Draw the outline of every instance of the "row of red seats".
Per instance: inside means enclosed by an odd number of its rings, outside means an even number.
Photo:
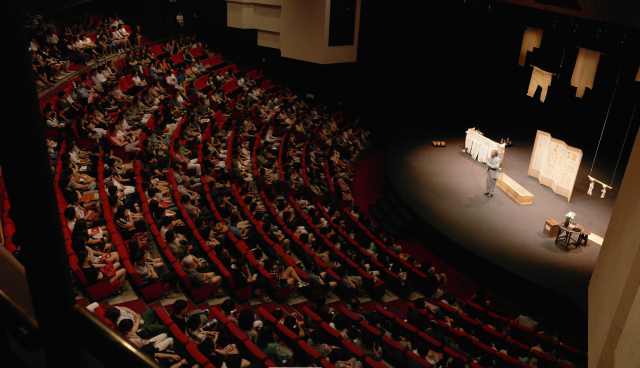
[[[9,216],[9,210],[11,207],[5,185],[3,177],[0,172],[0,213],[2,213],[2,221],[0,224],[0,230],[2,230],[0,234],[0,242],[4,244],[5,248],[12,254],[18,250],[15,244],[13,243],[12,238],[16,231],[15,225],[12,220]]]
[[[248,261],[258,268],[259,272],[269,281],[270,289],[275,290],[275,282],[272,275],[267,272],[264,268],[259,266],[257,261],[252,257],[252,253],[247,251],[249,249],[245,243],[235,238],[231,232],[227,229],[227,235],[234,243],[240,252],[247,257]],[[225,284],[236,296],[239,301],[245,300],[251,296],[251,284],[241,288],[236,288],[230,273],[220,264],[219,268]],[[223,220],[210,196],[209,190],[209,186],[204,183],[203,187],[205,191],[205,196],[218,222]],[[200,242],[201,246],[206,247],[206,244],[199,234],[183,207],[182,206],[181,213],[193,231],[194,235]],[[173,187],[177,205],[179,209],[182,205],[179,193],[177,193],[177,184],[173,175],[173,171],[171,168],[168,175],[169,181]],[[179,136],[181,126],[180,124],[173,136],[174,138]],[[215,251],[209,250],[209,257],[215,259]],[[199,148],[201,152],[202,143]]]
[[[185,346],[187,352],[201,367],[208,368],[216,368],[190,341],[182,331],[177,327],[173,321],[161,307],[157,307],[155,311],[158,318],[164,324],[169,327],[170,333],[174,339],[178,341]],[[94,314],[110,327],[115,329],[115,327],[111,321],[104,317],[104,310],[99,305],[92,310]],[[144,312],[143,310],[139,310],[135,313],[140,313]]]

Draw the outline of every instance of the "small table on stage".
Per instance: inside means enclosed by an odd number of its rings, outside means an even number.
[[[568,251],[570,245],[575,245],[577,249],[577,247],[581,245],[586,246],[586,243],[591,232],[583,228],[578,224],[574,223],[570,223],[568,227],[564,227],[564,223],[559,224],[559,229],[558,234],[555,241],[556,244],[564,245],[566,250]]]

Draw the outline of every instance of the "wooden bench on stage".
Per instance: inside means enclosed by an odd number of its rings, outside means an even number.
[[[524,188],[509,177],[505,173],[500,173],[497,182],[497,186],[501,189],[508,195],[521,205],[528,205],[532,204],[534,196]]]

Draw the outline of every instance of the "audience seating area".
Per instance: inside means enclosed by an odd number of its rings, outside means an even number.
[[[147,86],[136,90],[134,98],[157,92],[165,98],[135,106],[139,114],[125,114],[133,99],[122,98],[114,111],[102,111],[105,126],[118,125],[113,133],[106,128],[103,139],[81,138],[77,128],[82,116],[109,98],[106,92],[81,105],[72,129],[46,128],[47,137],[58,144],[57,156],[52,155],[57,198],[70,268],[83,295],[77,302],[87,306],[111,328],[117,328],[104,314],[110,306],[123,306],[139,314],[154,309],[158,323],[167,327],[176,352],[192,366],[215,367],[192,336],[177,325],[166,293],[184,294],[188,311],[207,310],[207,320],[217,320],[214,329],[237,347],[241,357],[256,367],[293,366],[336,366],[319,344],[340,348],[340,361],[353,360],[366,367],[383,368],[382,360],[393,367],[430,367],[586,367],[586,353],[561,341],[549,330],[531,326],[531,316],[507,316],[477,295],[474,300],[459,301],[448,289],[456,289],[430,268],[419,264],[358,208],[349,187],[360,156],[365,155],[370,143],[359,122],[329,109],[321,103],[311,107],[287,88],[277,85],[257,71],[245,71],[196,45],[188,50],[207,70],[178,84],[168,84],[164,77],[157,90],[147,64],[144,68]],[[121,268],[127,272],[123,280],[115,276],[89,281],[78,258],[77,236],[64,212],[71,206],[89,214],[89,229],[98,229]],[[275,333],[277,342],[293,352],[293,359],[275,363],[221,306],[224,299],[231,298],[237,312],[250,311]],[[0,176],[0,205],[4,245],[10,253],[20,254],[12,239],[16,231],[10,216],[10,202]],[[138,247],[151,258],[158,257],[167,268],[166,275],[148,280],[138,266]],[[147,48],[157,59],[171,59],[174,77],[191,64],[183,58],[183,52],[168,54],[163,43]],[[125,96],[135,85],[126,56],[112,65],[122,76],[116,81]],[[211,282],[198,282],[186,265],[186,258],[196,258],[205,266],[197,271],[214,273]],[[68,203],[70,189],[62,185],[70,176],[73,188],[80,185],[81,204]],[[293,331],[272,315],[277,310],[303,324]],[[49,105],[58,110],[58,96],[51,94],[40,100],[43,115]],[[137,299],[115,303],[127,284],[132,287]],[[60,89],[71,95],[80,76],[66,82]],[[183,241],[167,241],[167,230],[174,230]],[[119,215],[119,207],[125,205],[131,217]],[[218,297],[218,285],[228,297]],[[285,280],[297,274],[292,284]]]

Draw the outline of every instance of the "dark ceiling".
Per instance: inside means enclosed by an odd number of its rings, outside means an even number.
[[[636,0],[573,0],[569,1],[565,0],[498,0],[500,1],[539,9],[607,23],[633,28],[640,29],[640,1]],[[573,3],[572,9],[560,6],[566,6],[569,3]],[[547,5],[548,4],[557,4],[559,6]]]

